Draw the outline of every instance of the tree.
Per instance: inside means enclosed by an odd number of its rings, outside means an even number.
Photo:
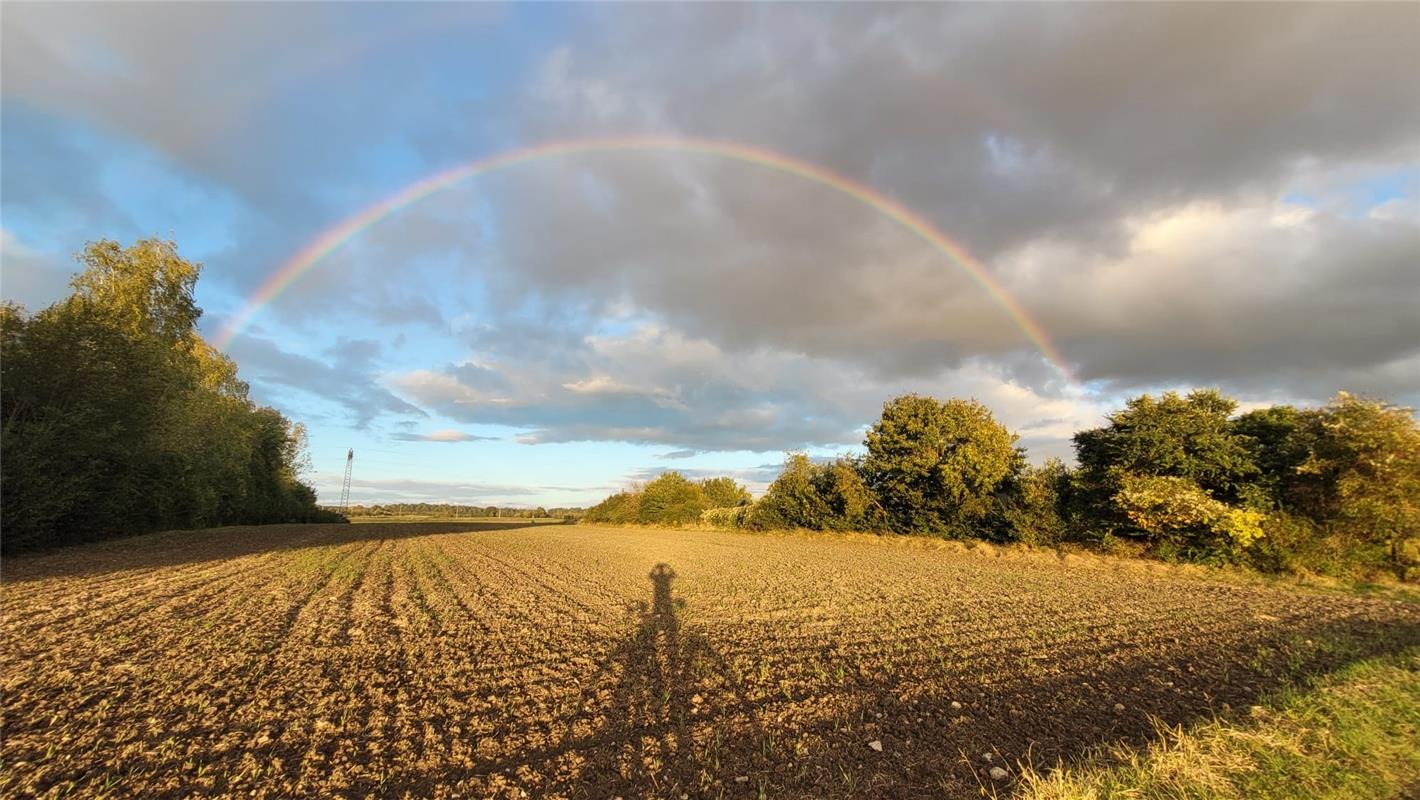
[[[617,492],[586,511],[585,519],[589,522],[616,524],[627,524],[639,521],[640,507],[640,494],[631,492]],[[489,506],[490,516],[497,516],[497,509]]]
[[[231,361],[202,341],[194,326],[201,313],[192,298],[200,267],[181,258],[171,242],[144,240],[126,249],[107,241],[91,243],[79,257],[86,270],[74,279],[72,295],[32,316],[9,304],[1,316],[0,417],[3,421],[4,470],[0,470],[5,550],[43,547],[167,528],[264,521],[302,521],[319,517],[313,492],[298,480],[304,458],[304,430],[274,411],[252,405]]]
[[[1321,409],[1305,418],[1309,452],[1297,469],[1299,479],[1293,490],[1300,511],[1354,542],[1357,547],[1377,549],[1401,573],[1420,561],[1411,552],[1413,543],[1420,539],[1420,431],[1412,410],[1379,401],[1360,398],[1343,392]]]
[[[1264,513],[1254,510],[1233,507],[1214,498],[1187,478],[1125,474],[1121,480],[1121,486],[1113,501],[1131,521],[1155,540],[1164,539],[1192,560],[1207,560],[1219,556],[1233,557],[1263,537]]]
[[[821,527],[831,530],[870,530],[880,528],[882,524],[880,508],[877,501],[862,474],[859,463],[852,458],[842,457],[816,468],[812,483],[823,509],[823,517],[820,523]]]
[[[90,243],[78,258],[87,268],[70,283],[75,292],[67,302],[87,304],[124,334],[137,339],[152,339],[173,346],[187,343],[194,333],[196,323],[202,312],[195,304],[194,291],[201,267],[181,258],[173,242],[147,238],[126,249],[109,240]]]
[[[818,470],[805,453],[787,453],[784,466],[780,474],[767,490],[765,496],[754,505],[746,522],[746,527],[762,530],[784,528],[822,529],[830,511],[817,489]]]
[[[1124,409],[1111,414],[1105,427],[1079,432],[1073,437],[1079,464],[1078,481],[1085,507],[1102,526],[1130,526],[1113,501],[1124,475],[1184,478],[1223,502],[1233,502],[1243,497],[1259,473],[1249,450],[1249,440],[1234,430],[1228,418],[1236,407],[1235,401],[1211,390],[1196,390],[1183,397],[1170,391],[1157,399],[1147,394],[1128,400]]]
[[[639,520],[644,523],[668,525],[680,525],[696,521],[707,507],[705,496],[699,485],[691,482],[675,471],[668,471],[646,485],[640,496]]]
[[[1060,459],[1050,458],[1040,467],[1027,466],[1008,491],[1000,499],[1000,512],[1003,538],[1039,546],[1056,545],[1067,537],[1068,529],[1065,510],[1072,480],[1071,472]]]
[[[750,504],[751,496],[744,487],[728,477],[716,477],[703,480],[700,484],[708,508],[727,508]]]
[[[886,402],[881,418],[867,434],[863,473],[886,515],[887,526],[900,533],[927,532],[962,536],[975,534],[975,527],[991,512],[993,492],[1024,466],[1023,454],[1015,447],[1016,437],[995,421],[990,411],[976,401],[954,399],[943,402],[911,393]]]
[[[1289,496],[1298,486],[1298,468],[1306,459],[1310,450],[1308,420],[1315,411],[1303,411],[1289,405],[1277,405],[1244,413],[1231,421],[1229,431],[1243,438],[1250,457],[1258,471],[1254,482],[1261,497],[1270,507],[1279,508],[1289,503]]]

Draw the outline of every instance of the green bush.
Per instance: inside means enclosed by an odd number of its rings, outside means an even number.
[[[1001,538],[1037,546],[1054,546],[1066,539],[1069,531],[1064,510],[1072,477],[1070,470],[1058,459],[1051,458],[1041,467],[1028,466],[1009,490],[1000,498]]]
[[[1372,553],[1382,552],[1396,574],[1405,577],[1411,568],[1406,556],[1412,541],[1420,538],[1420,428],[1411,409],[1341,393],[1330,403],[1307,416],[1304,422],[1309,453],[1298,467],[1292,491],[1296,507],[1324,527],[1327,533],[1349,540],[1368,561]]]
[[[859,462],[849,458],[839,458],[829,464],[813,467],[812,486],[820,501],[822,511],[817,528],[829,530],[877,530],[883,528],[883,517],[875,496],[864,479]]]
[[[804,453],[791,453],[786,456],[784,468],[762,498],[754,504],[746,520],[746,527],[761,530],[794,528],[821,529],[830,513],[827,505],[816,487],[819,469]]]
[[[752,499],[749,492],[741,485],[729,477],[715,477],[702,480],[700,486],[707,506],[712,509],[748,505]]]
[[[585,521],[592,522],[614,524],[626,524],[638,522],[640,513],[640,492],[620,492],[610,496],[600,503],[587,510],[584,517]]]
[[[817,465],[805,453],[791,453],[764,497],[748,506],[748,493],[728,477],[693,483],[669,472],[641,493],[615,495],[587,513],[590,521],[683,523],[698,519],[710,525],[754,529],[880,530],[984,538],[1049,546],[1070,539],[1105,551],[1194,561],[1240,563],[1265,571],[1302,570],[1360,578],[1387,571],[1408,580],[1420,579],[1420,429],[1411,410],[1342,394],[1321,409],[1265,408],[1230,418],[1237,404],[1213,389],[1133,398],[1103,426],[1074,436],[1080,467],[1073,471],[1057,460],[1028,468],[1011,434],[978,402],[907,395],[890,400],[865,439],[866,455]]]
[[[1115,497],[1116,505],[1133,524],[1150,536],[1163,552],[1177,552],[1189,560],[1234,560],[1264,537],[1263,521],[1266,515],[1256,510],[1234,507],[1217,500],[1189,480],[1177,477],[1136,475],[1125,473],[1118,477],[1119,490]]]
[[[1125,475],[1181,478],[1224,503],[1236,503],[1260,475],[1251,453],[1252,440],[1234,430],[1229,418],[1237,402],[1213,390],[1196,390],[1183,396],[1168,391],[1157,399],[1147,394],[1127,400],[1124,408],[1110,415],[1107,426],[1079,432],[1073,437],[1079,466],[1077,479],[1080,507],[1093,526],[1103,530],[1132,525],[1114,500],[1121,488],[1118,477]]]
[[[679,472],[671,471],[664,473],[643,488],[640,498],[638,519],[642,523],[666,525],[681,525],[697,521],[706,507],[706,498],[700,486],[687,480]]]

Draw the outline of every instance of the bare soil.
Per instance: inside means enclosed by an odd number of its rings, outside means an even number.
[[[1012,779],[992,780],[988,770],[1074,759],[1096,744],[1148,740],[1156,717],[1173,725],[1248,705],[1269,689],[1322,674],[1354,659],[1420,646],[1420,608],[1403,602],[1224,580],[1129,561],[993,551],[971,552],[861,537],[763,535],[486,523],[234,528],[162,534],[9,560],[3,564],[0,687],[3,698],[0,793],[8,796],[499,797],[968,797],[1010,790]]]

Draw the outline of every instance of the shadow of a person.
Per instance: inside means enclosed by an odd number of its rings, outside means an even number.
[[[700,791],[732,772],[748,772],[747,765],[722,764],[718,744],[732,728],[736,738],[754,737],[755,717],[727,666],[703,634],[681,622],[684,601],[672,597],[672,581],[678,576],[668,564],[657,564],[648,576],[653,586],[652,603],[637,603],[638,627],[612,653],[612,666],[619,674],[610,701],[602,707],[602,727],[592,738],[596,743],[584,751],[586,760],[575,781],[582,787],[625,796],[659,796]]]
[[[677,574],[667,564],[657,564],[648,575],[653,587],[651,603],[640,601],[627,608],[635,628],[610,651],[603,667],[578,682],[581,687],[561,736],[548,746],[482,761],[473,767],[469,774],[485,777],[558,761],[539,793],[572,798],[702,796],[730,785],[768,778],[770,767],[760,746],[766,739],[755,709],[732,669],[710,644],[708,638],[681,618],[686,604],[672,595],[672,583]]]

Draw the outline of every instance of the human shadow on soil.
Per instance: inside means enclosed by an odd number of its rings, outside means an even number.
[[[571,797],[699,797],[750,791],[770,768],[772,753],[761,746],[765,741],[755,710],[734,672],[697,627],[684,621],[685,602],[673,596],[672,583],[678,575],[664,562],[651,570],[652,596],[627,608],[635,627],[612,648],[599,672],[581,677],[575,713],[561,722],[563,734],[550,746],[480,763],[474,773],[483,777],[535,768],[542,772],[538,794]]]
[[[556,524],[514,520],[501,521],[494,519],[487,522],[390,522],[347,524],[281,524],[167,531],[108,540],[4,557],[3,562],[4,581],[7,585],[48,578],[92,577],[120,571],[155,569],[244,557],[267,552],[333,546],[366,541],[402,539],[449,533],[482,532],[552,526]]]
[[[636,607],[639,621],[634,631],[614,649],[611,660],[618,674],[609,702],[602,704],[602,727],[594,736],[595,746],[583,751],[584,763],[576,768],[572,795],[587,794],[638,796],[651,789],[658,795],[677,797],[685,792],[697,797],[711,787],[743,777],[748,784],[752,774],[763,770],[763,753],[744,753],[743,743],[761,741],[754,709],[733,673],[704,634],[683,620],[685,602],[672,596],[672,583],[678,575],[664,562],[649,572],[653,595],[649,606],[643,602]]]

